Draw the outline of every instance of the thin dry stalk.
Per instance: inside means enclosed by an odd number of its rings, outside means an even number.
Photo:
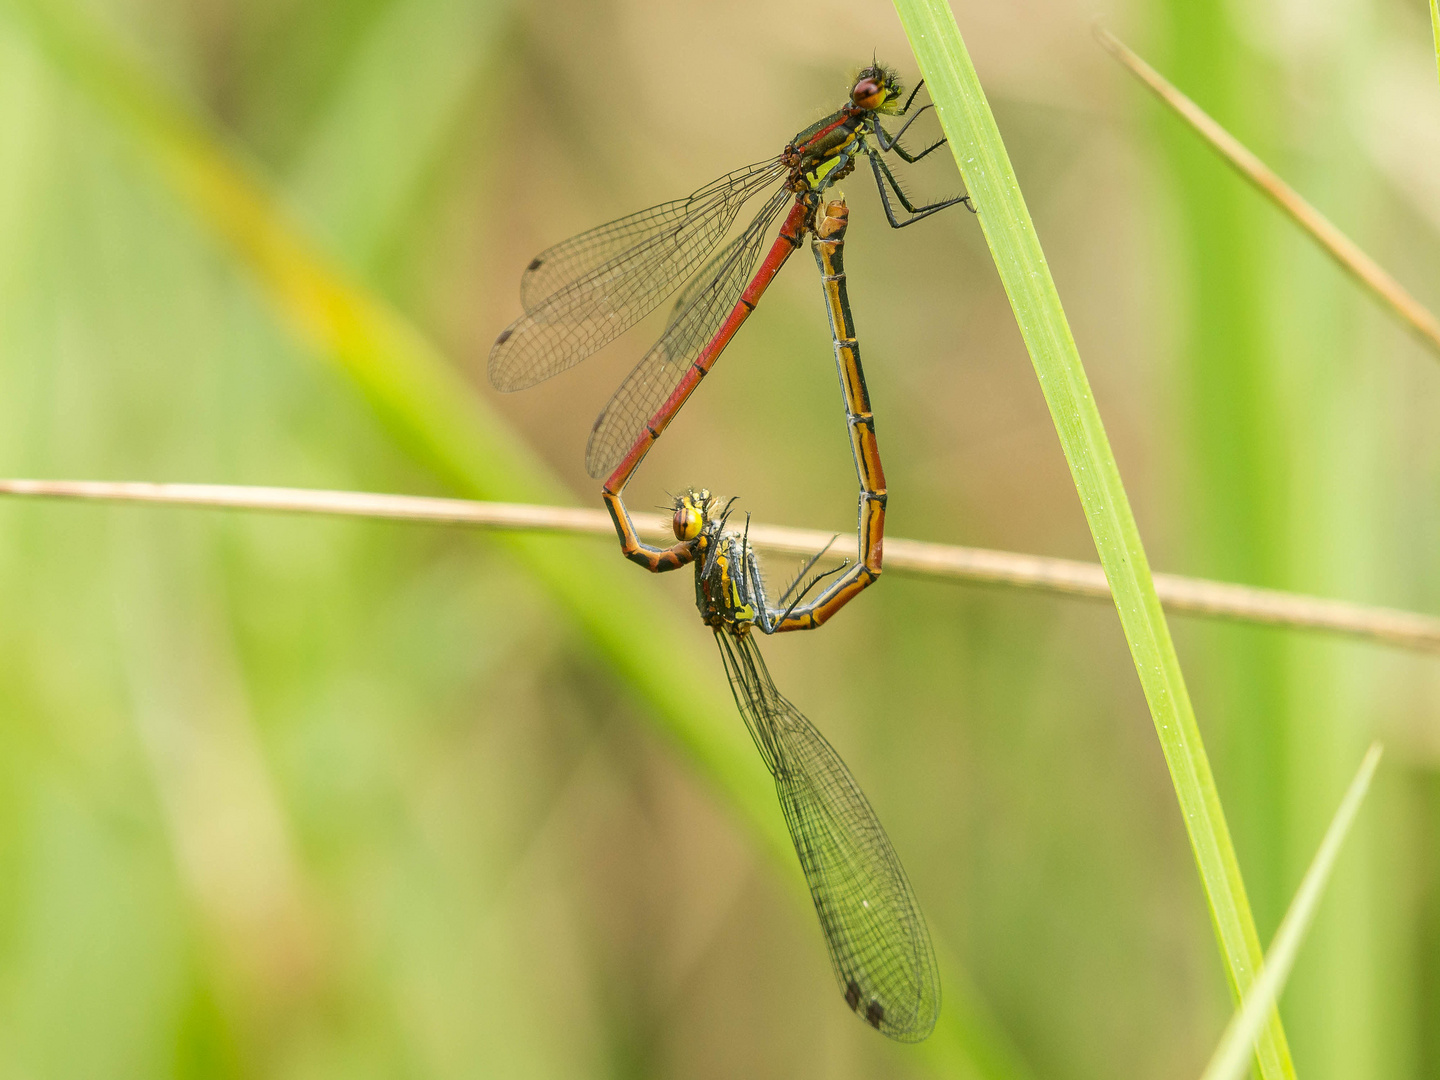
[[[1339,229],[1239,141],[1115,36],[1097,25],[1095,32],[1100,43],[1162,100],[1194,128],[1231,165],[1313,237],[1333,259],[1397,315],[1430,348],[1440,354],[1440,321],[1398,282]]]
[[[603,510],[338,491],[223,485],[0,479],[0,495],[309,513],[468,525],[485,528],[613,535],[613,524]],[[1423,652],[1440,652],[1440,619],[1417,613],[1175,575],[1155,573],[1155,589],[1167,610],[1192,615],[1341,634]],[[1097,600],[1110,600],[1110,590],[1099,564],[887,537],[884,554],[886,571],[1020,588]],[[834,539],[828,532],[751,523],[748,534],[757,549],[810,556]],[[643,536],[661,541],[670,538],[669,519],[657,514],[636,513],[633,520]]]

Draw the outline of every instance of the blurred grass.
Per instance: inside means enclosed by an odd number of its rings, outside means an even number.
[[[1432,29],[1432,37],[1435,47],[1437,67],[1437,75],[1440,75],[1440,0],[1430,0],[1430,10]]]
[[[1337,857],[1365,797],[1382,752],[1380,743],[1371,746],[1346,792],[1266,954],[1264,964],[1223,1037],[1200,1080],[1242,1080],[1256,1040],[1278,1000],[1327,885]]]
[[[350,64],[344,92],[334,95],[325,112],[317,118],[302,154],[291,166],[286,190],[299,218],[339,263],[365,279],[379,279],[406,223],[415,215],[475,92],[487,93],[500,59],[512,11],[509,3],[437,3],[432,0],[400,0],[384,10]]]
[[[533,502],[563,499],[563,489],[400,313],[356,284],[310,245],[277,208],[253,169],[247,170],[203,125],[63,6],[19,1],[11,5],[60,68],[114,119],[137,135],[175,188],[244,263],[310,347],[338,363],[364,393],[396,440],[452,490],[477,498]],[[631,568],[569,537],[516,534],[503,541],[583,627],[615,673],[630,683],[660,725],[786,867],[794,856],[773,801],[732,713],[733,703],[704,665],[714,659],[674,647],[670,618],[636,600]],[[385,53],[398,41],[395,23],[424,29],[405,46],[423,50],[430,82],[420,96],[442,120],[463,79],[457,70],[447,78],[426,41],[462,41],[474,18],[439,25],[403,4],[389,15],[374,37],[377,48],[363,57],[338,119],[325,126],[313,163],[302,171],[314,199],[343,180],[334,163],[407,149],[410,174],[367,169],[373,186],[358,188],[351,203],[329,204],[329,227],[357,259],[373,248],[369,239],[415,181],[413,171],[442,130],[438,121],[411,127],[408,139],[392,138],[401,128],[363,131],[368,146],[356,146],[356,115],[367,115],[376,97],[395,91]],[[981,1005],[940,935],[936,945],[947,971],[946,1008],[926,1052],[940,1070],[994,1078],[1024,1075],[1012,1051]],[[473,54],[474,40],[448,54],[454,70]]]
[[[1175,174],[1183,185],[1188,249],[1204,272],[1192,278],[1187,321],[1187,366],[1209,391],[1210,404],[1196,419],[1200,503],[1195,538],[1231,558],[1250,549],[1257,558],[1246,580],[1330,580],[1336,588],[1377,590],[1387,561],[1380,523],[1394,510],[1382,491],[1386,402],[1376,394],[1384,380],[1363,368],[1392,340],[1359,321],[1352,284],[1275,225],[1233,179],[1196,161],[1186,132],[1167,132]],[[1380,693],[1384,678],[1363,658],[1338,666],[1325,648],[1291,641],[1283,651],[1237,655],[1237,665],[1264,665],[1235,684],[1230,723],[1240,722],[1226,754],[1242,787],[1238,807],[1251,824],[1239,844],[1265,872],[1261,924],[1277,918],[1277,873],[1296,874],[1329,810],[1316,800],[1317,784],[1337,781],[1366,738],[1352,718]],[[1403,1074],[1413,1018],[1401,1005],[1400,978],[1386,977],[1400,959],[1399,942],[1386,931],[1404,919],[1393,892],[1377,875],[1388,860],[1374,840],[1397,827],[1383,798],[1352,847],[1369,872],[1346,875],[1321,922],[1287,1005],[1293,1038],[1308,1049],[1300,1070],[1307,1076],[1347,1076],[1359,1071]],[[1306,122],[1284,129],[1281,111],[1253,107],[1296,74],[1267,54],[1253,22],[1224,6],[1183,5],[1174,14],[1173,54],[1185,65],[1176,82],[1236,133],[1323,206],[1340,208],[1344,230],[1365,237],[1367,216],[1354,213],[1375,199],[1349,133]],[[1369,52],[1369,24],[1364,20],[1318,32],[1305,80],[1328,111],[1342,110],[1357,88],[1359,58]],[[1283,680],[1277,707],[1268,715],[1253,715],[1246,698],[1278,677]],[[1239,503],[1236,493],[1251,491],[1255,513],[1247,522],[1212,518],[1210,508]],[[1247,425],[1229,433],[1216,420],[1249,417]],[[1207,337],[1242,332],[1243,338],[1207,346]],[[1197,32],[1211,47],[1194,49]],[[1225,447],[1207,445],[1219,434]]]
[[[924,0],[896,0],[967,188],[979,208],[979,217],[1046,398],[1105,572],[1165,756],[1210,907],[1229,982],[1237,1000],[1248,990],[1261,960],[1259,939],[1214,779],[1122,480],[1049,269],[999,131],[948,5]],[[1293,1077],[1294,1069],[1277,1011],[1255,1044],[1261,1077]]]
[[[346,277],[336,265],[313,249],[276,207],[253,171],[244,169],[198,120],[130,65],[64,5],[18,1],[9,4],[59,67],[115,120],[137,134],[166,177],[252,273],[304,341],[352,378],[397,442],[452,490],[479,498],[568,501],[568,492],[400,314]],[[565,536],[515,536],[502,540],[579,620],[609,663],[647,700],[713,781],[725,787],[746,773],[750,747],[729,722],[728,695],[695,654],[676,650],[664,669],[645,662],[645,644],[659,647],[653,628],[666,617],[638,601],[622,565]],[[783,832],[774,826],[765,784],[738,782],[735,805],[780,849],[787,847]],[[697,696],[694,687],[709,685],[710,693]]]
[[[1175,198],[1174,243],[1187,254],[1177,316],[1183,329],[1171,337],[1178,355],[1174,397],[1184,433],[1184,456],[1177,464],[1185,505],[1184,557],[1218,575],[1254,582],[1279,583],[1288,554],[1282,521],[1283,459],[1275,386],[1267,368],[1265,252],[1272,236],[1260,208],[1192,136],[1168,123],[1156,131]],[[1287,701],[1282,643],[1270,638],[1231,637],[1208,641],[1217,654],[1206,688],[1217,727],[1218,762],[1259,926],[1274,927],[1283,908],[1287,819],[1284,794]],[[1246,128],[1235,134],[1265,155],[1265,116],[1242,103],[1266,95],[1265,72],[1220,0],[1168,4],[1159,23],[1165,66],[1179,65],[1173,76],[1224,124],[1227,117],[1243,118]]]

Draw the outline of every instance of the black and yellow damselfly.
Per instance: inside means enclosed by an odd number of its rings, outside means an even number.
[[[821,924],[837,982],[848,1006],[876,1029],[899,1041],[923,1040],[935,1025],[940,999],[939,979],[925,923],[906,875],[873,809],[840,757],[818,730],[776,689],[757,646],[756,635],[816,628],[880,575],[887,492],[846,287],[842,256],[848,211],[840,200],[815,211],[813,248],[824,284],[860,492],[857,561],[805,580],[818,554],[773,605],[745,533],[726,529],[732,501],[724,505],[707,491],[691,489],[674,501],[674,545],[662,549],[640,541],[620,494],[607,492],[605,498],[627,557],[656,573],[694,564],[697,607],[716,638],[737,706],[772,777]],[[814,599],[805,599],[827,577],[832,578]]]

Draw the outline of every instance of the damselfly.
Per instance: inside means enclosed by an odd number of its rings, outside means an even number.
[[[715,635],[737,705],[771,775],[823,930],[835,975],[848,1006],[884,1034],[902,1041],[920,1041],[933,1029],[939,1006],[939,981],[926,927],[907,878],[875,814],[840,757],[811,723],[776,689],[754,640],[757,631],[767,634],[816,627],[880,575],[886,498],[885,482],[845,286],[842,251],[848,213],[838,200],[817,214],[813,246],[827,295],[836,360],[844,390],[853,454],[861,490],[856,563],[805,579],[824,551],[815,557],[772,606],[747,535],[725,529],[732,502],[723,506],[705,490],[690,490],[674,501],[674,545],[664,549],[640,542],[619,492],[604,495],[628,558],[657,573],[694,563],[697,607]],[[817,584],[843,570],[812,600],[805,599]]]
[[[545,251],[531,262],[520,280],[524,314],[499,335],[490,353],[488,371],[493,386],[505,392],[523,389],[558,374],[603,347],[648,314],[687,279],[660,338],[633,369],[598,417],[588,443],[585,462],[590,476],[606,479],[606,491],[617,493],[759,301],[767,286],[813,225],[820,194],[853,171],[860,156],[868,157],[889,223],[898,229],[968,199],[968,195],[917,206],[905,195],[882,153],[894,153],[907,162],[918,161],[945,143],[944,138],[913,155],[900,144],[901,136],[930,105],[909,113],[923,80],[900,106],[902,90],[896,73],[874,64],[859,73],[845,106],[795,135],[779,156],[727,174],[682,199],[662,204],[580,234]],[[779,183],[741,233],[705,262],[749,199]],[[751,276],[771,225],[788,201],[792,204],[769,251]],[[880,115],[909,116],[893,136],[880,124]],[[898,217],[890,199],[892,194],[908,216]]]

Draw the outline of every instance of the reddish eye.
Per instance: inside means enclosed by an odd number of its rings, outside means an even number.
[[[852,91],[852,100],[856,106],[865,109],[874,109],[883,102],[884,96],[883,88],[875,78],[863,78],[856,83]]]

